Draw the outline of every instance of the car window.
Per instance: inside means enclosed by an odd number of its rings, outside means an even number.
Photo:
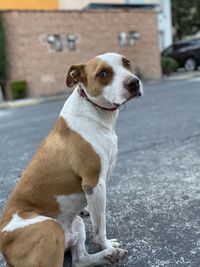
[[[193,39],[195,40],[191,40],[191,44],[200,44],[200,39]]]
[[[190,45],[189,41],[188,43],[186,43],[178,44],[174,45],[174,51],[176,51],[181,50],[181,49]]]
[[[166,49],[163,53],[164,56],[168,56],[172,55],[172,54],[174,50],[173,46],[170,46],[170,47]]]

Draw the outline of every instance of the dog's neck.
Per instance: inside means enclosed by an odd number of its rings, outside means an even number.
[[[84,98],[96,107],[97,107],[104,110],[112,112],[113,111],[115,111],[119,108],[117,107],[105,107],[100,104],[97,103],[88,96],[82,87],[82,86],[79,85],[78,92],[79,92],[79,96]],[[110,106],[110,103],[109,104]]]
[[[103,126],[112,130],[114,130],[119,111],[117,110],[113,111],[105,110],[101,108],[94,105],[85,98],[81,97],[79,93],[79,87],[77,86],[74,90],[70,97],[69,97],[65,103],[60,115],[65,118],[68,116],[81,117],[88,118],[89,120],[93,120],[98,123],[103,125]]]

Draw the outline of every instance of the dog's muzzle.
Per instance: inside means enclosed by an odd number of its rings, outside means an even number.
[[[142,95],[141,91],[140,90],[140,80],[138,78],[134,77],[131,77],[127,78],[125,81],[124,79],[123,86],[129,93],[130,93],[132,97],[138,97]]]

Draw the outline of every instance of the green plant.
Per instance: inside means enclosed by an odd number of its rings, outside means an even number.
[[[0,86],[3,86],[5,82],[6,76],[6,62],[5,45],[5,39],[3,27],[3,22],[1,14],[0,17]]]
[[[163,74],[169,75],[171,73],[177,70],[178,66],[178,64],[173,58],[169,57],[162,57],[161,60],[161,62]]]
[[[26,81],[22,80],[20,81],[12,81],[11,84],[11,90],[13,99],[21,99],[26,97],[28,92],[28,89]]]

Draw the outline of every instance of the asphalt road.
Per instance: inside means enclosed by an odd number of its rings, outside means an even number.
[[[127,257],[116,266],[123,267],[200,267],[200,261],[200,77],[193,80],[146,85],[144,97],[129,103],[125,111],[121,111],[117,125],[117,131],[119,138],[119,151],[117,164],[112,177],[108,184],[107,224],[108,238],[118,238],[121,242],[122,247],[128,249],[129,253]],[[52,127],[64,102],[60,101],[34,106],[0,111],[0,209],[2,209],[9,193],[13,188],[25,167],[43,138]],[[87,241],[87,247],[90,252],[98,250],[91,243],[91,226],[90,219],[86,217]],[[70,258],[68,254],[65,259],[65,267],[70,266]]]

